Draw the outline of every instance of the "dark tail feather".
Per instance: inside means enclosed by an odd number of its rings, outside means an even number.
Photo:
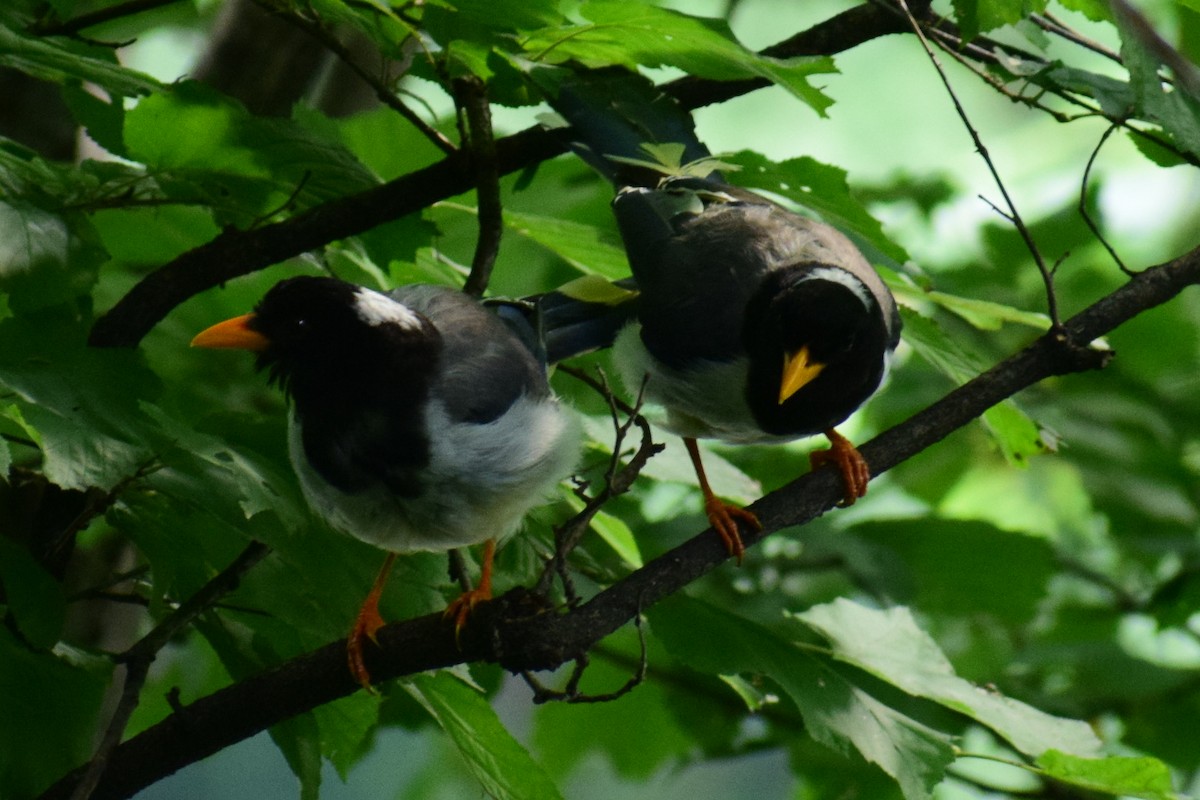
[[[642,148],[643,144],[681,144],[680,165],[711,157],[711,153],[697,138],[691,116],[671,97],[663,93],[649,80],[640,75],[618,68],[573,72],[555,82],[538,81],[552,108],[570,124],[571,148],[587,163],[617,186],[655,186],[664,175],[664,171],[613,160],[612,156],[653,162],[653,157]]]
[[[518,300],[491,300],[485,301],[527,345],[542,362],[552,365],[571,358],[611,346],[621,328],[636,318],[638,293],[631,278],[610,283],[598,277],[592,287],[602,284],[615,288],[598,293],[605,295],[600,299],[586,299],[587,292],[578,292],[571,283],[561,289]]]

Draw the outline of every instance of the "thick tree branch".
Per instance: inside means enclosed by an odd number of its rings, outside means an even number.
[[[144,278],[94,325],[90,341],[94,346],[133,347],[178,304],[198,293],[230,280],[415,212],[434,203],[473,189],[477,176],[465,154],[456,154],[382,185],[308,209],[284,221],[247,230],[227,230],[208,243],[182,254]],[[838,15],[764,51],[768,56],[783,57],[841,52],[876,37],[904,30],[904,22],[891,11],[868,3]],[[495,141],[495,169],[500,176],[515,172],[565,152],[565,140],[561,134],[537,126]],[[682,78],[663,87],[689,110],[767,86],[767,80],[723,82]]]
[[[478,608],[458,647],[452,627],[437,614],[389,625],[380,631],[380,649],[371,651],[367,664],[377,681],[472,661],[493,661],[512,671],[550,669],[580,655],[654,603],[670,595],[728,560],[727,551],[711,528],[645,565],[573,610],[563,613],[546,612],[521,589]],[[111,755],[109,767],[93,796],[97,798],[124,798],[184,766],[277,723],[359,689],[345,669],[345,642],[335,642],[201,699],[119,746]],[[920,452],[976,418],[988,408],[1045,378],[1103,366],[1111,354],[1086,345],[1142,312],[1169,301],[1189,285],[1200,283],[1199,248],[1172,262],[1146,270],[1065,323],[1060,333],[1047,335],[860,448],[876,476]],[[832,508],[841,496],[840,479],[829,469],[801,477],[751,506],[763,524],[763,532],[743,535],[748,547],[781,528],[804,524]],[[67,776],[43,795],[42,800],[66,799],[80,777],[81,770]]]

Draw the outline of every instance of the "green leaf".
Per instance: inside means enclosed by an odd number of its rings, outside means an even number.
[[[843,598],[793,616],[819,633],[832,645],[834,658],[860,668],[914,696],[931,700],[973,719],[994,731],[1023,753],[1036,757],[1052,747],[1081,756],[1095,755],[1101,743],[1086,723],[1052,716],[1021,702],[976,686],[956,676],[951,664],[933,640],[918,627],[907,609],[900,607],[884,610],[870,609]]]
[[[925,297],[940,306],[956,314],[978,329],[991,331],[1000,329],[1004,323],[1010,322],[1025,325],[1042,331],[1049,330],[1050,320],[1046,314],[1039,312],[1029,312],[1010,306],[990,301],[973,298],[962,297],[934,290],[925,293]]]
[[[66,489],[85,489],[93,486],[107,491],[138,472],[159,441],[157,427],[140,411],[139,402],[158,393],[158,383],[133,351],[87,349],[83,321],[61,309],[0,321],[0,384],[8,387],[14,399],[0,412],[22,428],[42,449],[44,475],[52,482]]]
[[[175,85],[172,90],[146,99],[126,115],[124,137],[130,156],[161,172],[158,179],[167,193],[180,200],[210,203],[224,216],[276,210],[282,206],[301,208],[376,185],[379,181],[339,143],[313,130],[315,124],[301,125],[290,120],[255,117],[227,98],[200,84],[186,82]]]
[[[0,694],[5,722],[0,728],[0,781],[6,797],[20,798],[35,797],[69,770],[91,757],[99,709],[112,673],[112,663],[109,659],[91,658],[67,649],[51,652],[34,652],[16,640],[6,626],[0,626]]]
[[[919,313],[914,313],[902,306],[904,325],[904,340],[920,355],[945,375],[957,383],[962,384],[984,371],[978,356],[966,350],[959,341],[947,334],[934,319]],[[1013,466],[1026,466],[1032,457],[1046,452],[1048,448],[1038,425],[1009,398],[983,414],[983,422],[1004,456]],[[901,300],[914,291],[909,284],[898,285],[893,281],[888,283]],[[926,293],[915,292],[912,296],[918,299]]]
[[[1139,110],[1144,117],[1161,125],[1178,146],[1194,155],[1200,155],[1200,103],[1186,91],[1166,91],[1159,73],[1161,63],[1144,43],[1137,22],[1126,19],[1124,14],[1117,14],[1116,19],[1122,42],[1121,51],[1122,59],[1130,75],[1130,85],[1134,92]]]
[[[544,703],[534,711],[533,747],[541,762],[561,781],[568,780],[602,759],[622,778],[642,785],[694,755],[699,740],[736,730],[736,717],[731,715],[727,697],[713,697],[711,691],[695,691],[696,675],[685,674],[682,681],[653,679],[646,681],[627,696],[609,703]],[[614,691],[627,682],[640,660],[640,645],[631,626],[626,626],[593,651],[591,662],[581,681],[580,691],[596,694]],[[703,715],[702,724],[689,724],[691,714]],[[649,658],[652,665],[660,664],[652,648]]]
[[[956,16],[963,28],[963,33],[968,39],[1006,25],[1012,25],[1031,14],[1043,11],[1046,6],[1046,0],[954,0],[953,4]]]
[[[441,672],[417,676],[404,687],[430,714],[450,737],[488,796],[504,800],[553,800],[562,796],[547,774],[503,726],[489,703],[480,693],[449,673]]]
[[[610,230],[558,218],[505,210],[504,219],[506,226],[515,233],[524,236],[554,252],[583,274],[595,274],[614,280],[629,276],[629,267],[623,248],[612,238]]]
[[[987,615],[1011,624],[1022,624],[1030,622],[1046,598],[1048,584],[1054,572],[1054,553],[1047,538],[1001,529],[983,522],[922,516],[915,518],[859,523],[853,529],[856,536],[863,537],[879,546],[893,570],[897,563],[906,567],[897,579],[898,585],[886,587],[888,594],[924,613],[941,614],[959,619]]]
[[[656,635],[676,658],[690,668],[718,675],[733,673],[760,673],[779,683],[795,703],[812,738],[842,753],[852,744],[867,761],[875,764],[897,781],[907,799],[928,798],[954,756],[950,736],[927,726],[879,700],[824,653],[802,647],[749,620],[689,598],[674,596],[650,609],[649,616]]]
[[[817,211],[825,222],[855,234],[892,260],[902,263],[910,259],[905,250],[890,240],[884,233],[881,225],[850,192],[845,170],[819,162],[809,157],[795,158],[776,163],[753,151],[741,151],[734,154],[725,154],[722,158],[740,166],[741,170],[729,181],[748,188],[763,190],[788,199],[803,207]]]
[[[107,257],[87,219],[76,213],[63,215],[42,209],[30,203],[14,199],[9,201],[0,200],[0,290],[10,294],[10,306],[15,312],[24,313],[64,303],[87,294],[95,282],[99,266]]]
[[[58,83],[76,81],[91,83],[115,95],[130,97],[152,93],[164,89],[163,85],[151,77],[118,64],[112,50],[98,46],[87,46],[77,42],[23,35],[7,25],[0,24],[0,66],[11,68],[44,80]]]
[[[628,525],[620,519],[600,509],[592,518],[590,528],[600,536],[626,564],[636,569],[642,566],[643,562],[636,538]],[[564,496],[576,513],[583,510],[584,502],[574,494]]]
[[[1170,772],[1166,764],[1155,758],[1145,757],[1126,757],[1084,758],[1051,749],[1037,759],[1036,763],[1050,778],[1090,790],[1126,797],[1144,798],[1148,800],[1174,800],[1179,797],[1172,789]]]
[[[599,0],[585,4],[580,12],[594,24],[548,28],[533,32],[522,43],[531,60],[557,64],[574,58],[589,66],[622,65],[634,72],[641,66],[672,66],[701,77],[718,80],[765,78],[786,89],[822,115],[833,102],[807,81],[812,75],[836,72],[830,58],[797,58],[782,60],[757,55],[738,43],[724,21],[690,16],[656,6]]]
[[[40,648],[49,648],[59,641],[66,615],[66,602],[61,584],[34,559],[26,548],[7,538],[0,537],[0,584],[3,588],[2,598],[7,602],[9,615],[23,636],[33,645]]]
[[[1010,399],[989,409],[983,414],[982,421],[1001,451],[1008,463],[1017,467],[1027,467],[1031,458],[1048,452],[1050,448],[1046,445],[1042,432],[1034,421],[1016,406],[1015,401]]]

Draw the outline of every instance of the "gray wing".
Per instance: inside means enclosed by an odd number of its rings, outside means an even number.
[[[544,368],[530,348],[502,321],[473,298],[447,287],[418,285],[398,288],[392,292],[392,296],[428,318],[441,334],[443,348],[437,373],[432,389],[433,395],[444,403],[452,419],[481,424],[491,422],[501,416],[522,395],[540,397],[550,394]]]

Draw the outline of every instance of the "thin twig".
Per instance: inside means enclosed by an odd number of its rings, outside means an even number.
[[[1044,30],[1086,49],[1105,57],[1118,64],[1122,63],[1120,55],[1104,45],[1081,34],[1060,21],[1052,14],[1047,12],[1042,14],[1031,14],[1029,19]]]
[[[614,701],[625,695],[644,682],[649,669],[648,650],[641,610],[634,617],[634,622],[638,635],[640,654],[637,666],[634,672],[621,687],[613,691],[600,694],[584,694],[579,691],[579,685],[590,663],[590,655],[584,653],[575,658],[571,674],[563,690],[551,689],[539,681],[531,671],[523,670],[519,674],[533,692],[533,703],[540,704],[553,701],[571,704],[590,704]]]
[[[1048,312],[1051,322],[1052,331],[1060,335],[1064,332],[1059,313],[1052,272],[1047,266],[1030,232],[1021,217],[980,135],[971,122],[952,86],[947,75],[922,28],[909,9],[906,0],[897,0],[936,71],[953,104],[956,111],[972,139],[977,151],[987,166],[1009,210],[1008,216],[1022,237],[1040,272],[1046,289]]]
[[[585,383],[603,396],[609,405],[613,418],[615,432],[613,449],[603,487],[594,496],[588,497],[582,486],[577,493],[585,502],[584,508],[573,517],[555,530],[555,552],[546,565],[534,590],[543,596],[548,593],[554,575],[562,576],[565,586],[569,585],[566,570],[567,559],[587,531],[593,517],[611,499],[627,492],[650,458],[662,450],[664,445],[654,442],[650,425],[640,413],[641,391],[634,405],[627,404],[612,392],[603,376],[598,380],[583,370],[561,364],[556,368]],[[641,445],[622,468],[620,462],[624,439],[633,425],[637,425],[641,433]],[[627,417],[624,423],[619,419],[618,411]]]
[[[269,546],[253,541],[232,563],[213,578],[140,640],[119,657],[127,669],[120,699],[96,752],[85,773],[71,795],[71,800],[88,800],[103,776],[112,753],[121,741],[130,718],[137,705],[150,667],[160,650],[180,631],[202,613],[212,607],[219,598],[237,588],[243,575],[270,552]]]
[[[473,76],[455,81],[456,97],[462,113],[466,116],[469,141],[470,163],[475,176],[479,232],[470,272],[463,288],[464,292],[473,296],[482,296],[487,287],[498,254],[503,228],[499,178],[489,102],[486,85],[478,77]]]
[[[1128,268],[1092,218],[1087,208],[1087,191],[1091,170],[1100,151],[1112,133],[1120,127],[1120,123],[1114,122],[1102,135],[1087,162],[1081,182],[1079,206],[1079,212],[1089,228],[1109,253],[1121,271],[1131,278],[1135,273]]]
[[[181,0],[130,0],[127,2],[96,10],[65,21],[50,23],[39,23],[33,27],[33,32],[39,35],[49,36],[56,35],[72,35],[86,28],[134,15],[176,3]]]
[[[456,146],[438,130],[426,122],[402,101],[392,89],[387,80],[372,73],[357,63],[352,52],[330,31],[318,20],[310,20],[297,13],[284,13],[274,6],[259,0],[253,0],[265,10],[281,18],[305,32],[340,59],[348,68],[373,90],[380,102],[399,114],[412,125],[426,138],[446,154],[451,155],[458,151]]]

